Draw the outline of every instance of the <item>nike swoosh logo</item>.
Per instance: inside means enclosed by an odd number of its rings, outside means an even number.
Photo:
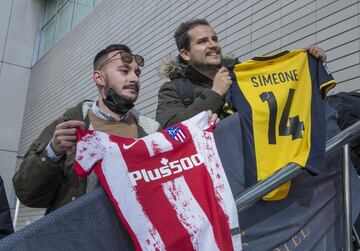
[[[128,145],[123,144],[123,148],[126,150],[130,148],[138,142],[139,141],[134,141],[134,142]]]

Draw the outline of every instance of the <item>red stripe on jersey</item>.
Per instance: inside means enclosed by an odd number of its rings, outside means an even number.
[[[215,239],[221,251],[222,250],[233,250],[232,239],[230,234],[227,215],[225,215],[219,203],[218,202],[213,189],[213,184],[211,178],[208,173],[204,164],[201,164],[201,166],[195,169],[193,175],[186,175],[185,179],[192,193],[199,204],[207,216],[214,230]],[[203,178],[203,182],[199,182],[198,177]],[[216,212],[216,216],[212,215]]]
[[[99,161],[96,165],[95,163],[94,169],[93,169],[98,177],[103,187],[110,198],[121,220],[133,241],[134,246],[137,251],[141,251],[142,250],[139,242],[135,234],[125,218],[122,213],[115,198],[114,199],[113,195],[101,168],[101,162],[103,161]]]
[[[233,250],[231,234],[230,234],[228,222],[228,218],[223,211],[215,195],[212,180],[208,172],[204,163],[200,166],[192,169],[190,175],[184,175],[186,181],[193,195],[207,216],[214,230],[215,239],[221,251],[222,250]],[[197,152],[192,138],[189,136],[186,138],[190,139],[186,148],[190,152],[195,153]],[[175,158],[180,158],[183,156],[182,151],[174,151],[173,153]],[[190,135],[187,128],[181,124],[179,125],[184,133],[185,131],[187,135]],[[199,182],[199,177],[203,179],[203,182]],[[213,214],[215,211],[217,214],[215,217]]]
[[[168,177],[146,183],[144,179],[138,181],[135,187],[137,198],[145,213],[160,235],[162,240],[167,247],[172,247],[176,246],[180,250],[194,250],[188,233],[181,224],[174,209],[163,192],[161,184],[168,180],[172,180],[181,174],[175,174]],[[170,154],[161,154],[151,157],[147,154],[143,154],[141,156],[126,153],[128,153],[124,148],[120,147],[120,149],[124,157],[124,160],[128,168],[129,172],[141,169],[148,171],[161,167],[161,159]],[[139,141],[134,147],[133,151],[144,153],[148,152],[147,147],[143,141]],[[169,231],[169,226],[171,226],[171,231]],[[182,239],[178,237],[182,235]]]
[[[149,182],[145,182],[144,179],[138,181],[136,188],[138,198],[146,213],[152,223],[158,231],[162,239],[166,246],[173,244],[173,240],[177,236],[178,240],[180,235],[186,236],[186,245],[192,245],[189,240],[190,236],[181,224],[174,209],[165,196],[161,187],[161,183],[174,179],[180,176],[184,176],[191,191],[196,200],[204,212],[212,226],[217,231],[213,231],[215,239],[219,246],[220,250],[233,250],[232,241],[228,225],[228,219],[217,200],[214,191],[212,180],[204,164],[200,166],[174,174],[170,176]],[[167,139],[173,144],[174,150],[170,152],[161,154],[151,157],[147,155],[137,156],[130,154],[126,154],[126,150],[120,147],[126,163],[128,167],[129,172],[141,169],[148,171],[152,171],[161,166],[160,162],[162,158],[166,158],[170,162],[184,158],[184,156],[192,156],[197,154],[191,135],[186,127],[181,124],[179,124],[186,140],[182,143],[173,139],[165,132],[163,133]],[[133,149],[138,152],[148,152],[144,142],[138,142]],[[134,163],[146,163],[146,166],[139,166]],[[171,225],[173,230],[170,234],[167,227]],[[153,203],[157,203],[157,207],[155,211]],[[204,179],[204,182],[199,182],[199,178]],[[176,243],[177,246],[181,244]]]

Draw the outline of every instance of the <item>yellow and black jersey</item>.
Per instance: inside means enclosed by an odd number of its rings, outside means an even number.
[[[251,185],[269,176],[291,162],[296,163],[314,173],[318,172],[318,160],[324,155],[326,140],[323,104],[327,91],[335,86],[335,82],[325,63],[302,51],[297,50],[293,51],[283,51],[275,55],[256,57],[251,60],[234,65],[232,76],[234,82],[230,90],[229,102],[239,113],[243,130],[246,165],[246,176],[247,184]],[[289,193],[290,181],[265,196],[264,200],[278,200],[284,198]]]

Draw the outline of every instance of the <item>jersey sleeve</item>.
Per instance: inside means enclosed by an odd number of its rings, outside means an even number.
[[[205,111],[202,112],[187,120],[182,122],[185,125],[189,128],[189,130],[201,132],[203,131],[212,132],[215,130],[216,126],[217,125],[213,122],[209,123],[208,113]]]
[[[328,91],[335,87],[336,83],[326,63],[321,60],[317,59],[317,66],[318,80],[319,88],[321,92],[323,100],[325,100],[327,95]]]
[[[76,154],[74,162],[74,169],[78,176],[83,177],[87,176],[91,172],[93,167],[98,161],[102,160],[105,148],[102,144],[102,135],[98,132],[90,130],[83,130],[77,127],[77,133],[76,138],[77,142],[76,149]]]

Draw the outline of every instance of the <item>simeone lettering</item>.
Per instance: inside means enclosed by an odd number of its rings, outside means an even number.
[[[136,186],[138,181],[141,180],[148,182],[156,180],[175,174],[185,171],[189,170],[202,164],[203,160],[202,156],[198,154],[194,154],[194,155],[169,162],[167,165],[151,170],[142,169],[131,172],[129,172],[128,176],[133,186]]]
[[[251,77],[251,83],[252,81],[254,87],[265,86],[270,85],[274,85],[287,82],[293,82],[298,81],[298,74],[297,69],[295,69],[285,72],[278,72],[264,75],[260,75]]]

